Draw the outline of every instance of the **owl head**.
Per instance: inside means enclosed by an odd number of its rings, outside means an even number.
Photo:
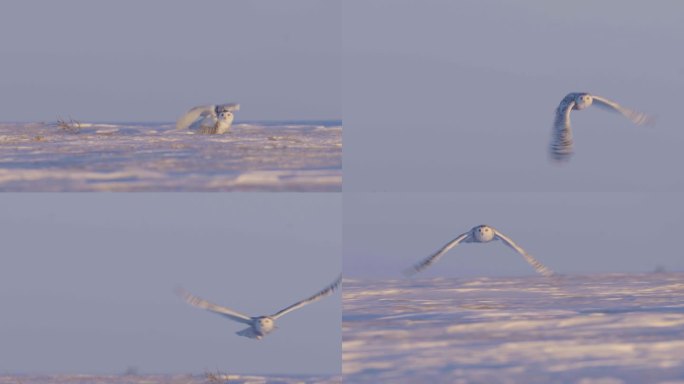
[[[591,95],[587,93],[579,93],[575,98],[575,108],[579,110],[585,109],[586,108],[592,105],[593,101],[593,99]]]
[[[224,111],[220,113],[218,117],[219,119],[220,120],[229,121],[227,120],[232,121],[234,117],[233,113],[229,111]]]
[[[482,242],[486,242],[492,240],[495,235],[494,229],[487,225],[480,225],[472,229],[472,234],[474,238],[478,241]]]
[[[272,318],[264,316],[257,319],[255,323],[255,327],[259,332],[263,333],[267,333],[274,329],[274,322]]]

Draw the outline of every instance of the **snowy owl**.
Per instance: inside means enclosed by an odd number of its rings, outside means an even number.
[[[196,307],[208,310],[215,313],[222,315],[232,320],[249,325],[249,327],[235,333],[238,335],[259,340],[276,329],[275,320],[288,313],[320,299],[332,293],[338,288],[341,283],[341,275],[336,281],[324,289],[312,296],[287,307],[272,315],[251,317],[228,308],[214,304],[191,294],[181,288],[176,291],[186,302]]]
[[[236,103],[228,103],[230,104],[215,105],[199,106],[191,109],[176,122],[176,130],[181,130],[193,127],[198,128],[198,132],[204,134],[222,134],[228,131],[233,121],[234,117],[233,112],[240,110],[240,105]]]
[[[569,160],[573,153],[573,140],[570,119],[570,114],[572,110],[581,110],[587,108],[593,104],[606,109],[620,113],[638,125],[650,123],[654,120],[648,115],[625,108],[616,103],[605,98],[587,93],[568,93],[562,100],[556,110],[552,139],[550,147],[550,154],[552,159],[558,161],[565,161]]]
[[[545,276],[552,276],[553,272],[529,254],[523,249],[506,236],[492,227],[487,225],[479,225],[460,235],[451,241],[431,256],[416,264],[405,273],[411,275],[421,271],[434,263],[447,252],[462,242],[469,243],[485,243],[497,240],[500,240],[524,257],[527,262],[539,273]]]

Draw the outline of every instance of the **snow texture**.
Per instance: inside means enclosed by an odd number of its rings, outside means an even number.
[[[343,280],[343,373],[345,382],[356,383],[576,383],[580,384],[661,383],[684,383],[684,273],[653,273],[638,275],[623,274],[545,277],[457,279]]]
[[[342,127],[340,121],[310,122],[245,123],[232,125],[230,133],[219,135],[203,135],[188,131],[176,131],[173,123],[155,124],[132,123],[100,124],[84,124],[67,129],[61,128],[55,123],[0,123],[0,191],[341,191],[342,179]]]
[[[225,374],[220,376],[216,375],[210,378],[206,376],[178,375],[26,375],[0,376],[0,384],[121,384],[205,384],[209,383],[222,384],[301,384],[305,383],[316,384],[341,384],[341,377],[307,376],[266,376]]]

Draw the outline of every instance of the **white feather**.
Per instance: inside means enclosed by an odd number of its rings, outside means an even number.
[[[193,126],[198,126],[201,133],[209,133],[214,134],[227,132],[233,121],[233,113],[240,110],[240,104],[236,103],[229,103],[218,105],[207,105],[195,107],[191,109],[178,119],[176,123],[176,130],[182,130],[187,129]]]

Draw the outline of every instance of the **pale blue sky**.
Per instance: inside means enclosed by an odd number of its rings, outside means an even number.
[[[684,191],[684,150],[684,130],[681,123],[682,93],[684,82],[684,7],[683,1],[545,1],[465,0],[461,1],[349,0],[344,2],[343,85],[345,136],[345,191],[406,191],[413,192],[456,191]],[[554,110],[566,93],[586,90],[615,100],[621,104],[655,115],[658,121],[654,127],[637,127],[622,117],[596,108],[572,114],[576,154],[572,162],[561,168],[546,161]]]
[[[356,277],[401,277],[401,271],[430,254],[450,240],[478,224],[490,224],[511,237],[539,259],[562,273],[648,272],[661,265],[672,270],[684,270],[677,234],[683,231],[681,195],[654,192],[684,192],[684,131],[681,124],[684,76],[684,4],[680,1],[586,1],[424,0],[344,1],[343,70],[345,191],[345,272]],[[596,109],[572,113],[576,155],[571,162],[560,167],[547,161],[554,109],[568,92],[587,91],[613,99],[624,105],[657,116],[655,127],[637,127],[621,116]],[[464,276],[533,274],[519,256],[499,244],[463,244],[422,276]]]
[[[173,194],[2,194],[0,201],[0,230],[3,244],[0,289],[1,316],[0,321],[0,373],[122,373],[129,367],[138,367],[142,373],[198,373],[219,370],[230,373],[339,373],[341,361],[341,312],[339,292],[287,315],[278,320],[279,329],[259,342],[233,334],[245,326],[192,307],[173,294],[173,288],[180,284],[195,294],[250,315],[270,314],[313,294],[331,283],[341,272],[341,194]]]
[[[344,275],[362,277],[403,278],[402,271],[432,254],[457,236],[480,224],[488,224],[507,235],[536,258],[560,274],[625,273],[647,273],[662,267],[670,271],[684,271],[684,263],[681,248],[681,235],[684,231],[684,206],[679,193],[347,193],[344,197]],[[534,271],[522,258],[500,241],[483,244],[462,244],[451,250],[438,262],[415,278],[535,275]]]
[[[341,67],[341,14],[340,1],[295,0],[205,0],[193,1],[171,0],[136,1],[130,0],[95,2],[87,0],[5,0],[0,7],[0,121],[53,121],[58,116],[71,116],[81,120],[120,121],[172,121],[192,106],[235,101],[243,104],[237,120],[341,119],[340,77]]]
[[[344,105],[345,141],[344,268],[350,276],[401,277],[400,272],[472,226],[487,223],[500,230],[559,273],[648,272],[661,265],[670,270],[684,270],[678,239],[684,229],[682,195],[663,191],[684,191],[684,131],[681,127],[681,90],[684,85],[684,3],[677,1],[554,2],[366,0],[174,1],[117,2],[4,0],[0,17],[0,121],[42,121],[68,115],[84,121],[173,121],[188,108],[197,104],[238,101],[243,107],[236,119],[341,119]],[[131,365],[145,372],[200,372],[207,370],[265,373],[336,373],[340,366],[340,294],[284,317],[277,332],[259,343],[233,335],[241,326],[188,306],[170,292],[179,283],[197,294],[251,314],[269,313],[317,291],[335,278],[342,264],[342,196],[338,194],[254,194],[92,195],[4,195],[0,202],[0,229],[4,235],[0,288],[3,316],[0,322],[0,368],[13,372],[122,372]],[[657,116],[655,127],[634,127],[626,120],[596,109],[573,114],[577,156],[562,168],[548,163],[547,150],[553,111],[562,97],[570,91],[590,91]],[[502,244],[460,245],[422,276],[457,276],[533,274],[521,258]]]

